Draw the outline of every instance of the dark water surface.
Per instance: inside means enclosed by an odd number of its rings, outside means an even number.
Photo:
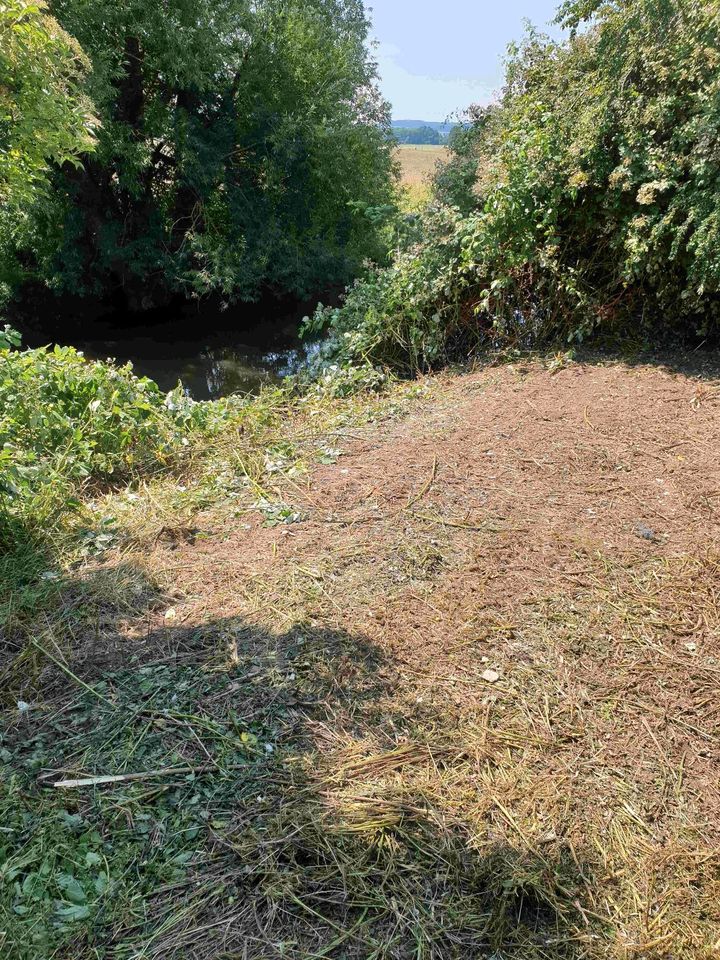
[[[121,363],[132,362],[136,374],[151,377],[164,390],[171,390],[180,381],[193,398],[198,400],[213,399],[235,393],[257,393],[263,384],[278,382],[285,376],[298,372],[317,350],[317,343],[299,339],[298,325],[288,326],[269,321],[238,333],[227,331],[179,338],[169,330],[153,328],[132,332],[118,339],[80,340],[72,344],[92,359],[113,359]]]
[[[112,359],[120,363],[132,362],[136,374],[151,377],[164,390],[171,390],[180,381],[194,399],[214,399],[236,393],[256,393],[265,384],[278,382],[284,377],[299,371],[318,350],[319,342],[299,337],[303,317],[313,313],[317,303],[316,299],[299,304],[268,303],[236,306],[227,310],[219,310],[211,305],[182,304],[142,315],[113,310],[90,315],[65,308],[66,313],[49,326],[46,319],[54,314],[45,308],[20,318],[24,344],[38,346],[55,342],[76,347],[91,359]],[[330,294],[323,302],[333,300]]]

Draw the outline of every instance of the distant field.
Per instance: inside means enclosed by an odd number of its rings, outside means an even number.
[[[437,162],[447,159],[448,153],[448,148],[444,146],[418,145],[402,145],[397,148],[397,154],[401,167],[402,172],[401,177],[403,184],[411,186],[421,185],[434,171]]]

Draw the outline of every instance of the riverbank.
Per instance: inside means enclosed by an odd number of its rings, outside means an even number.
[[[132,956],[151,958],[251,957],[448,958],[713,957],[717,949],[720,810],[717,803],[720,526],[718,521],[720,368],[715,361],[576,362],[562,356],[485,367],[345,397],[321,390],[291,400],[280,391],[263,397],[182,472],[95,496],[89,508],[101,519],[112,518],[110,548],[49,570],[35,604],[5,620],[11,660],[4,673],[3,796],[0,805],[4,953],[13,958]]]

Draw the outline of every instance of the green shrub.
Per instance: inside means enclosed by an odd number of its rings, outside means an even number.
[[[438,363],[490,337],[509,337],[527,344],[556,339],[575,342],[594,336],[630,334],[636,338],[717,335],[720,317],[720,2],[713,0],[622,0],[607,4],[590,1],[565,4],[561,19],[571,32],[567,42],[557,43],[531,33],[523,44],[510,50],[505,87],[499,104],[475,112],[473,127],[453,142],[454,158],[436,181],[435,200],[424,215],[421,240],[402,245],[391,266],[352,288],[342,309],[328,312],[335,357],[388,363],[409,370]]]
[[[295,384],[304,398],[312,398],[343,399],[362,394],[380,393],[390,384],[390,378],[384,371],[365,363],[343,364],[324,364],[321,359],[317,370],[311,369],[295,377]]]
[[[76,505],[80,490],[93,482],[113,480],[118,482],[174,465],[188,444],[188,433],[201,425],[208,415],[201,404],[195,404],[184,395],[180,387],[166,396],[153,381],[135,376],[131,368],[89,361],[71,347],[20,351],[0,348],[0,551],[17,547],[21,529],[26,537],[51,532]]]

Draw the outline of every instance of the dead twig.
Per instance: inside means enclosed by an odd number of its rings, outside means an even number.
[[[168,776],[202,773],[219,769],[216,763],[176,767],[168,767],[154,770],[118,775],[102,775],[83,778],[56,781],[49,785],[57,789],[71,789],[104,785],[133,781],[140,781]],[[227,769],[237,769],[236,765]]]
[[[403,509],[408,510],[428,493],[436,479],[438,463],[437,456],[434,456],[431,473],[429,478],[418,493],[408,501]]]

